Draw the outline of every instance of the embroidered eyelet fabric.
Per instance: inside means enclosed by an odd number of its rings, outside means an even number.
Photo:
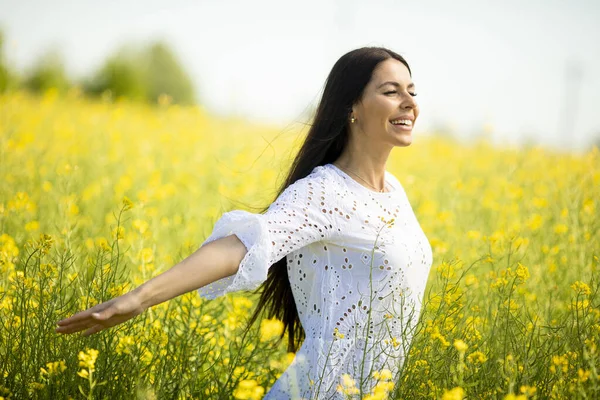
[[[427,280],[432,263],[432,249],[414,214],[403,187],[393,174],[385,172],[386,185],[390,190],[383,194],[364,187],[332,163],[317,167],[306,177],[290,184],[262,215],[236,209],[223,214],[204,244],[235,233],[248,249],[236,273],[197,290],[203,298],[212,299],[234,291],[255,289],[265,280],[270,266],[285,257],[292,291],[306,338],[290,364],[263,399],[346,399],[338,389],[343,374],[349,374],[365,394],[371,392],[377,382],[372,372],[389,369],[396,383],[413,337],[413,331],[420,314]]]

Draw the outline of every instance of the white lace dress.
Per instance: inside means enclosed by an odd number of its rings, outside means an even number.
[[[393,175],[386,171],[386,185],[389,191],[384,193],[375,192],[363,186],[333,164],[315,167],[309,175],[289,186],[262,215],[240,210],[228,211],[216,222],[212,234],[204,243],[233,234],[239,237],[248,250],[235,275],[219,280],[198,290],[202,298],[213,299],[229,292],[255,289],[266,279],[269,266],[286,256],[290,282],[299,315],[306,337],[291,364],[267,393],[265,399],[344,399],[336,389],[343,374],[349,374],[368,394],[376,383],[372,373],[385,368],[390,370],[396,379],[410,345],[414,328],[419,316],[432,260],[431,247],[412,210],[403,187]]]

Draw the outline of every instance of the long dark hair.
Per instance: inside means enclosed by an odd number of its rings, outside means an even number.
[[[293,161],[287,176],[278,192],[277,197],[291,184],[309,175],[315,167],[334,162],[341,154],[348,141],[348,123],[353,105],[359,101],[365,88],[378,64],[390,58],[400,61],[410,70],[409,65],[402,56],[388,49],[380,47],[363,47],[344,54],[334,65],[327,78],[323,93],[307,136],[298,153]],[[254,293],[261,293],[258,304],[244,332],[244,337],[263,310],[269,318],[275,317],[283,322],[284,328],[280,341],[288,331],[288,341],[287,350],[295,353],[306,335],[300,322],[288,276],[286,257],[270,266],[267,279]]]

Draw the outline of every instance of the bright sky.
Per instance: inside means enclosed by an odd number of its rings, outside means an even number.
[[[468,138],[490,125],[495,142],[513,144],[529,140],[555,147],[578,149],[600,135],[600,0],[471,1],[331,0],[276,1],[192,0],[120,0],[88,1],[0,0],[0,27],[5,33],[7,59],[18,68],[26,68],[45,51],[55,47],[62,52],[69,72],[76,76],[87,75],[122,44],[164,38],[170,43],[195,83],[200,102],[215,113],[236,114],[286,125],[305,120],[302,113],[318,101],[326,77],[336,60],[349,50],[366,45],[379,45],[391,48],[405,57],[411,66],[421,113],[415,128],[415,135],[437,126],[450,126],[461,138]]]

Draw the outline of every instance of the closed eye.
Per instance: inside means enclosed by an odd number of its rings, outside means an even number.
[[[396,91],[387,91],[389,92],[385,92],[383,93],[387,95],[390,94],[394,94],[398,92]],[[409,93],[410,95],[414,97],[417,96],[417,93]]]

